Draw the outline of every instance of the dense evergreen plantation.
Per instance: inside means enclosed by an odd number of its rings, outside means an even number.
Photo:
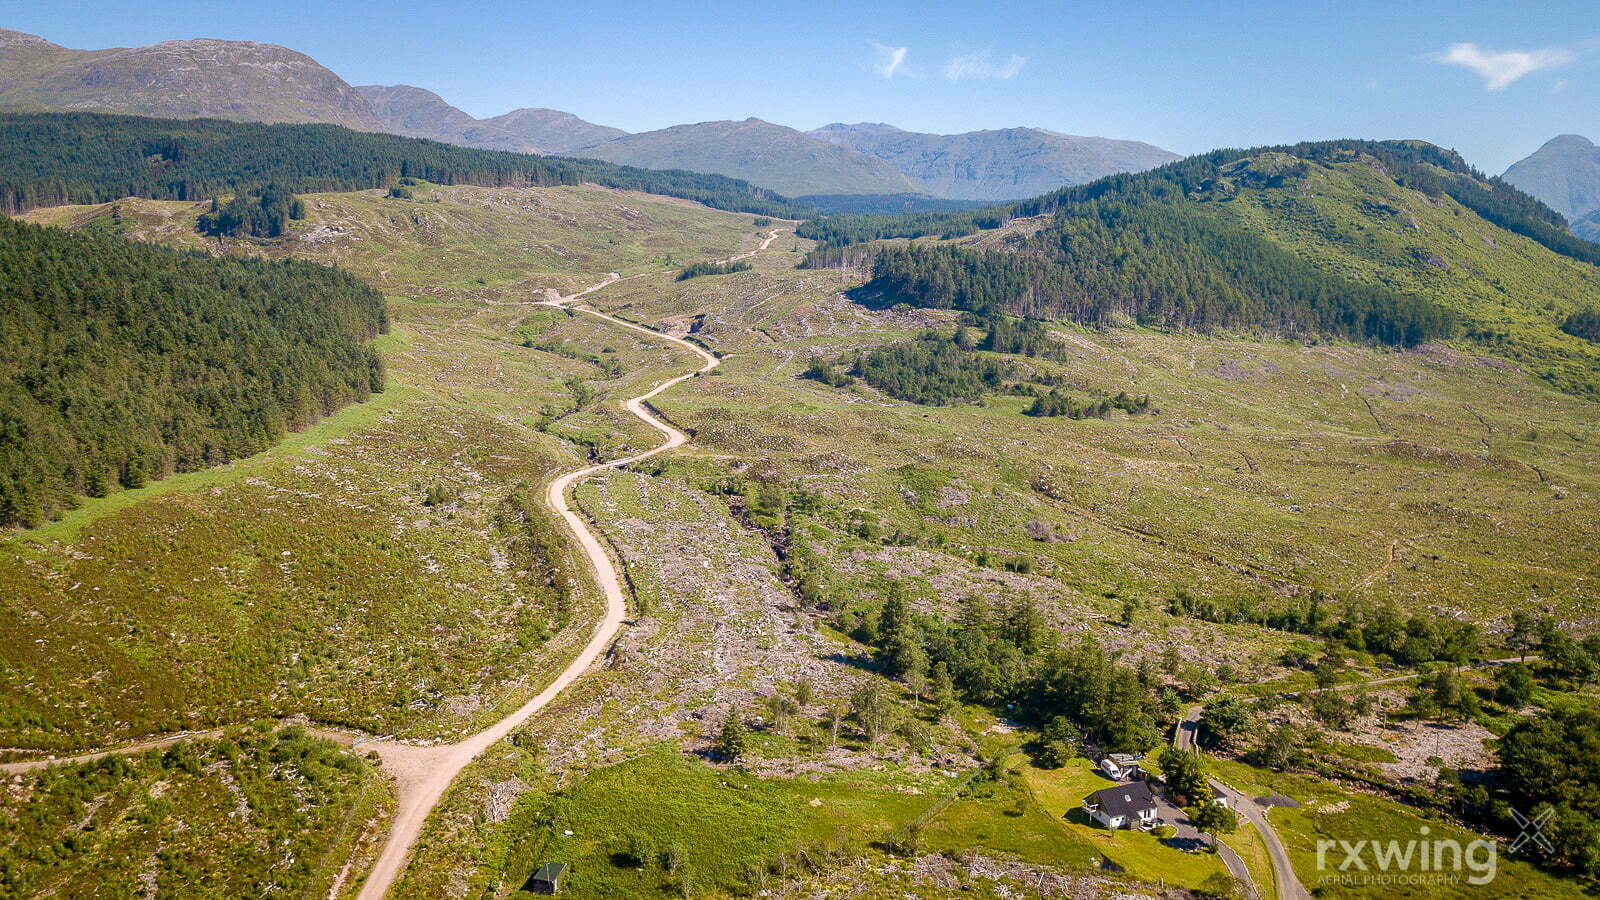
[[[169,474],[213,465],[265,449],[285,433],[383,388],[381,361],[365,341],[388,328],[383,298],[370,287],[340,271],[313,264],[210,257],[0,219],[0,357],[8,363],[0,380],[0,524],[35,525],[56,515],[80,494],[103,495],[115,485],[134,487]]]
[[[971,250],[957,247],[908,245],[883,247],[875,256],[869,290],[892,302],[983,312],[998,310],[1029,316],[1063,318],[1086,324],[1108,324],[1124,317],[1146,324],[1201,329],[1234,328],[1322,334],[1408,346],[1451,333],[1455,325],[1448,311],[1424,299],[1330,277],[1290,253],[1189,205],[1096,204],[1062,213],[1057,224],[1031,240],[1036,253]]]
[[[984,329],[984,337],[977,345],[978,349],[1026,356],[1059,359],[1065,357],[1065,349],[1060,342],[1051,337],[1044,326],[1036,320],[991,314],[983,318],[972,316],[963,319],[954,339],[957,346],[964,346],[969,339],[968,328],[977,327]]]
[[[198,218],[197,227],[203,233],[216,236],[272,238],[282,236],[290,219],[304,218],[304,203],[277,185],[270,185],[255,194],[240,193],[225,204],[214,198],[211,210]]]
[[[274,184],[289,192],[338,191],[390,187],[406,176],[436,183],[500,186],[597,184],[694,200],[715,208],[796,217],[807,212],[779,195],[728,177],[679,171],[654,171],[589,160],[560,159],[474,149],[391,135],[359,132],[331,125],[271,125],[203,119],[182,121],[84,113],[0,114],[0,212],[15,213],[42,206],[104,202],[131,195],[155,199],[198,200]]]
[[[731,274],[739,272],[748,271],[752,268],[749,263],[740,261],[731,263],[703,262],[693,263],[683,269],[676,278],[680,281],[705,276]]]
[[[916,340],[890,344],[863,354],[855,362],[853,373],[891,396],[920,404],[943,405],[959,400],[978,401],[984,393],[999,389],[1005,376],[1005,366],[998,360],[963,351],[950,338],[931,332]]]

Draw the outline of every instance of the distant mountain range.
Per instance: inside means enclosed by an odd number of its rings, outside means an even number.
[[[370,85],[356,88],[367,100],[388,131],[406,136],[426,138],[470,147],[528,153],[560,154],[626,135],[625,131],[588,122],[572,114],[550,109],[519,109],[498,117],[480,120],[449,104],[436,94],[421,88],[405,85],[386,86]]]
[[[1141,171],[1180,159],[1179,155],[1142,142],[1067,135],[1039,128],[1013,128],[948,135],[908,132],[887,124],[832,124],[807,132],[814,137],[881,158],[914,181],[921,189],[938,197],[969,200],[1013,200],[1036,196],[1072,184],[1085,183],[1112,173]]]
[[[1552,139],[1530,156],[1512,165],[1503,175],[1504,180],[1537,198],[1567,218],[1575,235],[1600,242],[1600,148],[1583,136],[1568,134]]]
[[[811,194],[887,194],[920,192],[916,185],[887,162],[870,155],[814,139],[797,130],[750,117],[742,121],[716,121],[682,125],[623,137],[573,152],[577,155],[648,168],[679,169],[728,175],[795,197]]]
[[[426,89],[407,85],[353,87],[309,57],[277,45],[205,39],[167,42],[139,48],[73,51],[32,35],[0,29],[0,108],[38,111],[79,110],[174,118],[206,117],[273,123],[329,123],[366,131],[384,131],[481,149],[586,157],[647,168],[684,170],[735,177],[790,196],[895,195],[914,208],[918,200],[1017,200],[1118,172],[1144,170],[1179,158],[1176,154],[1140,142],[1065,135],[1037,128],[1016,128],[951,135],[913,133],[882,124],[832,125],[807,133],[754,118],[680,125],[638,134],[589,122],[569,113],[541,108],[522,109],[479,120]]]
[[[65,48],[33,35],[0,28],[0,107],[46,110],[82,110],[173,118],[206,117],[273,123],[330,123],[365,131],[382,131],[384,126],[361,95],[338,76],[303,54],[276,45],[210,39],[166,42],[144,47],[85,51]]]

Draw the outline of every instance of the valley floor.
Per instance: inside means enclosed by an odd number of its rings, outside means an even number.
[[[973,404],[922,407],[860,383],[836,388],[802,376],[813,359],[832,360],[954,324],[952,312],[866,308],[844,297],[857,275],[794,268],[809,243],[738,214],[586,187],[417,190],[417,203],[366,193],[314,196],[293,238],[223,251],[303,256],[345,265],[388,292],[396,331],[382,342],[392,387],[262,456],[98,501],[0,546],[0,630],[12,636],[0,682],[0,744],[11,759],[68,754],[181,730],[230,729],[192,744],[197,763],[140,753],[132,771],[93,775],[94,764],[15,776],[0,804],[83,849],[23,857],[60,886],[81,886],[113,852],[140,864],[104,873],[107,897],[148,881],[183,897],[186,874],[262,840],[303,861],[312,846],[348,847],[349,865],[296,868],[294,892],[374,896],[394,874],[393,896],[512,896],[542,861],[569,862],[574,896],[718,896],[764,890],[775,896],[1091,896],[1216,887],[1224,861],[1148,834],[1099,830],[1074,815],[1084,795],[1106,784],[1082,760],[1046,769],[1025,753],[1037,732],[976,703],[935,711],[927,692],[890,679],[840,614],[904,586],[916,612],[948,617],[1031,601],[1052,631],[1098,644],[1185,694],[1208,696],[1305,688],[1307,672],[1287,661],[1311,642],[1281,630],[1188,617],[1170,604],[1178,592],[1271,605],[1312,591],[1471,621],[1502,634],[1513,606],[1549,611],[1574,632],[1591,627],[1600,554],[1600,406],[1557,393],[1514,368],[1438,344],[1407,352],[1051,325],[1067,356],[1009,361],[1084,395],[1148,394],[1156,413],[1077,420],[1023,416],[1028,398],[997,393]],[[1254,796],[1280,791],[1302,804],[1270,813],[1301,881],[1315,886],[1314,841],[1364,816],[1396,834],[1431,819],[1386,794],[1219,760],[1215,774]],[[257,832],[208,841],[151,812],[170,784],[197,784],[174,808],[209,817],[238,801],[225,773],[265,761],[320,773],[292,789],[313,815],[275,819],[282,798],[244,786]],[[1483,750],[1483,734],[1439,723],[1415,735],[1373,724],[1370,743],[1397,760],[1377,778],[1398,788],[1435,777],[1423,744],[1448,730]],[[192,246],[193,205],[124,201],[137,237]],[[1578,894],[1581,886],[1517,860],[1500,882],[1462,896]],[[1268,849],[1252,828],[1229,838],[1263,895],[1275,884]],[[385,794],[371,752],[391,775],[403,754],[420,760],[431,790]],[[890,693],[900,726],[876,735],[848,710],[875,689]],[[737,256],[761,245],[748,272],[676,281],[682,263]],[[363,881],[396,820],[419,829],[411,854]],[[362,737],[349,751],[301,732],[237,726],[288,718]],[[553,478],[574,471],[568,519],[578,546],[542,501]],[[747,747],[734,766],[717,749],[730,716],[747,723]],[[80,208],[31,213],[36,220],[83,225],[106,211]],[[697,366],[691,350],[711,364],[647,402],[623,406]],[[605,317],[549,301],[604,279],[582,302]],[[1355,660],[1350,679],[1392,674],[1371,658]],[[669,454],[649,454],[676,431],[691,438]],[[98,822],[134,795],[145,810]],[[284,820],[310,823],[298,836],[273,832]],[[628,324],[686,337],[688,349]],[[1359,736],[1329,735],[1349,755]],[[0,831],[0,854],[24,846]]]

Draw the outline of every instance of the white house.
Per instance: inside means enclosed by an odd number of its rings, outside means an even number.
[[[1158,820],[1158,809],[1155,797],[1149,785],[1144,782],[1132,782],[1096,791],[1084,800],[1083,809],[1093,820],[1111,829],[1131,827],[1148,828],[1154,826]]]

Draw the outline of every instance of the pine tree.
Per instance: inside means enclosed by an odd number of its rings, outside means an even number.
[[[747,729],[737,711],[730,711],[721,724],[713,749],[719,757],[728,762],[735,762],[746,754],[748,737]]]
[[[941,718],[953,710],[957,703],[955,687],[947,664],[942,660],[934,664],[932,669],[930,689],[930,700],[935,715]]]

